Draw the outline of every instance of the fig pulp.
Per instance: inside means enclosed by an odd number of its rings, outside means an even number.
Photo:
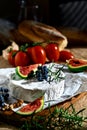
[[[70,71],[75,72],[82,72],[86,70],[87,70],[87,60],[81,59],[76,58],[78,59],[76,59],[74,58],[66,61],[67,63],[67,65]]]

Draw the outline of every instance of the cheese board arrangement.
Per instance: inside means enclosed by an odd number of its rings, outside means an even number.
[[[50,107],[54,108],[56,106],[60,106],[60,104],[69,100],[76,96],[78,97],[72,101],[73,104],[75,100],[77,100],[86,94],[87,88],[86,84],[87,84],[87,73],[82,71],[78,73],[74,73],[69,70],[67,66],[68,65],[64,65],[56,63],[50,63],[43,65],[42,66],[45,66],[48,68],[52,67],[52,68],[47,70],[51,71],[50,70],[53,72],[49,72],[48,75],[48,79],[44,79],[40,81],[38,81],[37,77],[30,77],[30,76],[26,78],[20,76],[20,72],[23,72],[21,67],[20,71],[21,70],[19,73],[18,67],[14,68],[12,68],[0,69],[0,74],[1,72],[0,79],[0,93],[1,97],[4,97],[4,100],[1,99],[0,105],[1,105],[0,109],[0,114],[2,118],[2,119],[6,119],[6,116],[9,121],[12,120],[16,120],[14,121],[18,124],[16,121],[19,120],[20,123],[24,123],[21,121],[24,121],[30,118],[30,115],[32,115],[32,113],[42,113],[48,109],[50,103]],[[50,83],[49,80],[48,80],[50,76],[49,73],[53,73],[54,74],[52,78],[51,76]],[[37,69],[33,68],[34,70],[34,74],[37,72]],[[57,79],[55,79],[54,75],[56,76],[57,73]],[[70,103],[70,101],[68,105],[69,107]],[[29,96],[28,94],[27,92],[29,92]],[[67,105],[64,106],[67,107]],[[41,65],[39,66],[40,67],[41,67]],[[29,72],[30,74],[30,69]],[[32,82],[33,79],[33,84]],[[5,95],[7,94],[8,96]]]
[[[18,31],[19,31],[21,35],[25,35],[26,39],[32,40],[32,43],[28,41],[24,44],[20,46],[14,42],[12,40],[12,45],[7,47],[6,49],[2,51],[2,55],[3,57],[7,62],[10,66],[11,67],[5,68],[1,67],[0,72],[0,115],[2,120],[10,121],[14,124],[22,124],[24,121],[29,120],[33,113],[43,115],[43,114],[47,114],[49,106],[51,107],[51,111],[56,106],[68,107],[72,102],[73,105],[73,103],[81,98],[85,95],[86,95],[87,87],[87,72],[86,74],[87,66],[87,61],[83,59],[76,58],[69,50],[65,49],[68,43],[67,38],[54,28],[43,24],[31,21],[25,21],[19,25],[17,32]],[[26,32],[29,31],[29,33]]]

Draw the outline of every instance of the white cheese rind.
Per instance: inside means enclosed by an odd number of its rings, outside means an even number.
[[[36,79],[28,80],[23,79],[21,80],[12,80],[11,78],[9,86],[11,88],[9,88],[11,93],[14,97],[19,99],[23,99],[24,101],[31,102],[43,95],[44,95],[44,99],[45,101],[56,100],[63,94],[64,90],[64,86],[65,80],[63,79],[61,79],[57,81],[53,81],[50,83],[44,80],[45,81],[40,82],[35,80]],[[61,76],[63,77],[65,76],[63,72],[61,70]]]

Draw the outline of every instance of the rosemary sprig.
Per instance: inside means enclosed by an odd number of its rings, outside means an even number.
[[[66,79],[64,78],[66,77],[62,76],[61,71],[63,71],[64,65],[60,68],[57,68],[56,71],[52,71],[52,67],[56,68],[55,67],[55,65],[53,63],[48,69],[48,78],[49,76],[48,82],[50,83],[55,80],[56,81],[58,82],[60,79]]]
[[[45,115],[46,116],[41,116],[35,115],[35,112],[31,117],[30,123],[29,121],[25,122],[21,128],[23,130],[34,130],[32,129],[39,130],[52,130],[50,129],[55,130],[73,130],[77,129],[82,128],[83,122],[85,122],[86,119],[87,121],[87,117],[80,116],[79,114],[85,110],[86,109],[83,109],[78,112],[75,111],[75,109],[72,104],[67,108],[67,109],[55,107],[53,111],[51,113],[50,105],[48,109],[49,109],[49,112],[47,116]],[[71,109],[71,111],[68,110]]]

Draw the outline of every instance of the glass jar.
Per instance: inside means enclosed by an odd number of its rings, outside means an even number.
[[[27,0],[19,0],[19,9],[18,22],[19,23],[24,20],[32,20],[42,22],[42,17],[40,7],[38,3],[36,1],[32,0],[33,1]]]
[[[24,20],[27,19],[27,5],[26,0],[19,0],[19,10],[18,19],[18,23],[19,23]]]

